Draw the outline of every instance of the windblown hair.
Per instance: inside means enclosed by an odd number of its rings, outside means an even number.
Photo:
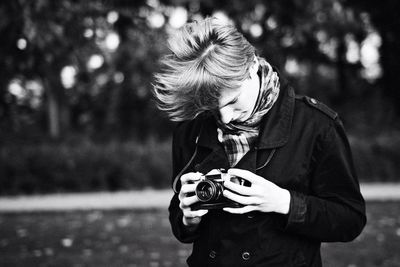
[[[182,27],[169,41],[170,54],[166,55],[161,61],[163,69],[160,73],[155,74],[154,94],[157,100],[158,108],[166,112],[172,121],[181,121],[193,119],[204,111],[215,110],[218,106],[218,99],[222,90],[239,88],[241,82],[249,77],[249,70],[255,57],[255,49],[233,25],[224,23],[214,18],[207,18],[202,21],[189,23]]]

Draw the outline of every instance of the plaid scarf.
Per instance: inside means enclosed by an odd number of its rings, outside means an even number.
[[[259,132],[260,122],[264,115],[270,110],[277,99],[279,94],[280,88],[279,78],[277,72],[274,72],[272,66],[267,61],[262,58],[258,58],[260,65],[259,75],[261,80],[260,89],[256,103],[251,115],[245,122],[231,122],[227,124],[223,124],[218,118],[217,123],[218,140],[222,143],[227,154],[230,166],[234,167],[240,160],[251,148],[257,139]]]

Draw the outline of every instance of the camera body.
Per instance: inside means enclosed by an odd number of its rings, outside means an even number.
[[[199,201],[191,206],[191,210],[208,209],[221,209],[227,207],[241,207],[244,206],[227,198],[223,196],[224,182],[227,180],[240,184],[244,184],[244,180],[235,176],[231,176],[222,169],[216,169],[211,171],[207,174],[202,176],[196,186],[195,193]]]

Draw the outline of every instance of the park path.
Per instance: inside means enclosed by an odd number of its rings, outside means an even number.
[[[90,210],[95,209],[109,210],[114,209],[138,209],[167,208],[173,191],[169,189],[157,190],[146,189],[148,190],[133,191],[111,192],[81,193],[55,194],[31,196],[0,197],[0,212],[23,212],[46,211]],[[400,201],[400,183],[369,183],[367,184],[361,184],[361,191],[364,197],[368,201]]]

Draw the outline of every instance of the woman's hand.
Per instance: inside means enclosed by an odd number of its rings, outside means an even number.
[[[200,210],[192,211],[190,207],[193,204],[199,201],[195,193],[195,190],[197,183],[202,175],[201,173],[197,172],[190,172],[192,173],[187,173],[181,176],[180,181],[181,179],[181,189],[179,193],[179,198],[180,202],[179,206],[183,213],[183,224],[187,226],[192,229],[197,227],[201,220],[201,217],[206,214],[209,210]]]
[[[224,196],[234,201],[244,205],[244,207],[238,208],[224,208],[225,211],[232,213],[243,214],[252,211],[271,212],[275,212],[288,215],[290,203],[290,194],[288,190],[282,188],[260,176],[257,175],[249,171],[241,169],[229,169],[228,174],[239,177],[251,182],[251,187],[244,186],[228,181],[224,181],[224,187],[228,189],[223,192]]]

